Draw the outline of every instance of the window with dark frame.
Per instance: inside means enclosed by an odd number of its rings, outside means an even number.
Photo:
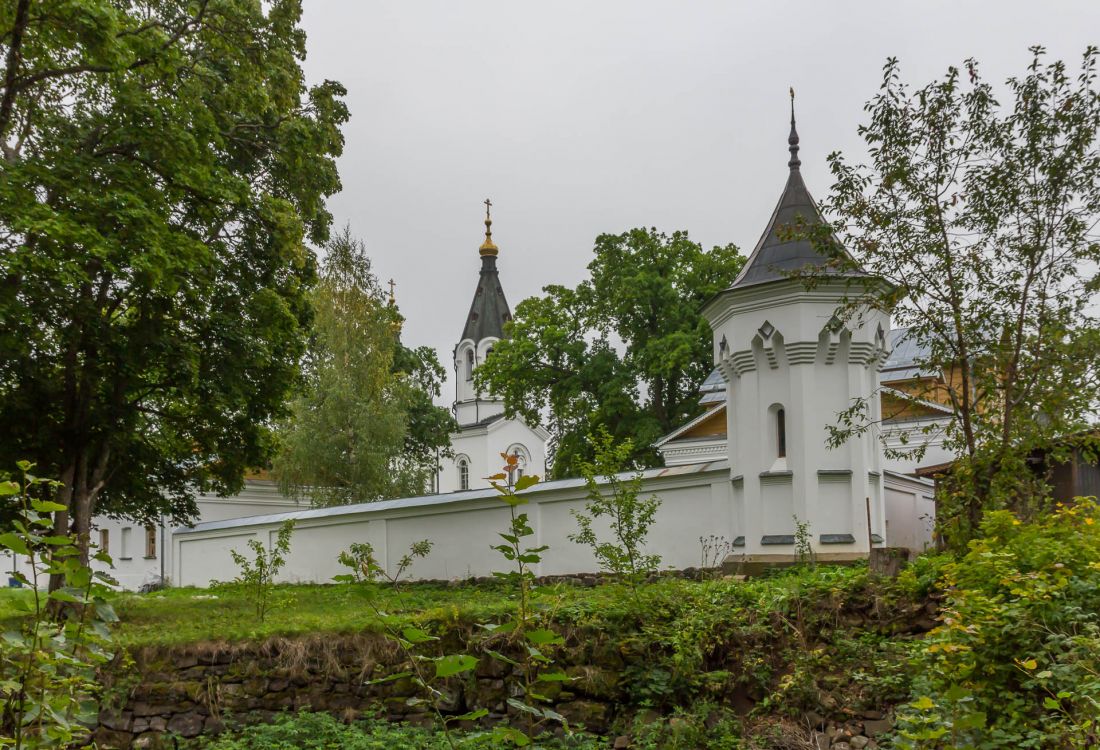
[[[468,462],[464,459],[460,459],[459,464],[459,482],[461,490],[469,490],[469,467]]]
[[[148,559],[155,558],[157,553],[156,546],[156,528],[153,526],[147,526],[145,529],[145,558]]]
[[[786,449],[786,437],[785,414],[785,409],[779,408],[776,413],[777,458],[785,458],[787,454]]]
[[[109,529],[99,529],[99,551],[109,554]]]
[[[472,381],[475,363],[474,353],[472,349],[468,349],[466,353],[466,371],[465,375],[467,381]]]

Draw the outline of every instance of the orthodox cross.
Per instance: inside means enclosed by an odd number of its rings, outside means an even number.
[[[486,215],[487,219],[491,219],[490,212],[491,205],[491,200],[487,198],[484,202],[486,206]]]

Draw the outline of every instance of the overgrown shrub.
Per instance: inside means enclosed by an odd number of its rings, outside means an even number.
[[[899,713],[898,747],[926,750],[946,748],[1080,748],[1097,746],[1100,711],[1100,513],[1094,501],[1081,499],[1027,525],[1006,510],[986,513],[979,537],[971,541],[966,556],[945,565],[942,583],[946,593],[941,625],[930,634],[919,654],[912,701]]]
[[[0,535],[0,550],[26,557],[30,573],[15,569],[10,575],[31,592],[29,597],[16,600],[24,618],[0,638],[0,700],[2,704],[0,746],[17,750],[66,747],[85,738],[96,717],[99,687],[96,671],[111,659],[108,624],[118,619],[105,599],[113,579],[81,562],[76,536],[52,534],[53,513],[66,511],[64,506],[46,499],[56,491],[59,483],[32,476],[29,462],[19,462],[20,481],[0,481],[0,498],[12,503],[14,516],[10,523],[11,530]],[[49,593],[42,588],[51,576],[63,584]],[[110,566],[111,560],[102,550],[93,559]]]
[[[290,539],[295,523],[294,519],[287,519],[280,527],[270,550],[259,539],[248,539],[248,546],[253,555],[251,559],[235,550],[229,552],[240,572],[234,583],[242,587],[246,595],[253,604],[256,618],[262,624],[272,606],[271,596],[275,585],[275,581],[284,564],[290,548]]]
[[[660,555],[644,553],[644,545],[649,529],[653,524],[660,501],[655,495],[648,498],[639,498],[642,486],[642,476],[640,472],[627,479],[620,478],[617,473],[626,468],[634,449],[630,439],[616,445],[610,434],[603,428],[588,439],[595,454],[595,461],[583,463],[581,469],[587,490],[587,500],[584,511],[571,510],[578,523],[579,533],[569,535],[570,541],[590,547],[601,569],[618,576],[636,588],[645,576],[657,570],[661,560]],[[604,519],[610,527],[611,539],[601,539],[592,525],[596,519]]]
[[[346,724],[327,714],[303,712],[276,716],[273,724],[252,726],[214,738],[200,738],[181,745],[189,750],[332,750],[336,748],[343,750],[447,750],[450,746],[442,732],[371,718]],[[603,745],[595,739],[576,735],[562,740],[550,738],[531,746],[548,750],[595,750]],[[470,750],[487,750],[498,747],[490,732],[477,732],[462,736],[461,747]]]

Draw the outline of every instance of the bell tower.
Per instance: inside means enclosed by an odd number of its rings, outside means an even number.
[[[453,411],[460,426],[474,425],[504,412],[503,402],[483,397],[475,388],[473,373],[491,352],[495,342],[502,338],[505,323],[511,319],[511,313],[500,283],[496,264],[499,251],[492,238],[491,200],[486,199],[485,238],[479,249],[481,266],[477,285],[460,341],[454,348],[454,359],[456,394]]]
[[[453,410],[459,429],[451,435],[453,457],[440,460],[436,484],[436,492],[466,491],[489,487],[486,477],[498,471],[502,451],[516,456],[522,472],[544,475],[546,466],[546,445],[549,435],[542,427],[528,425],[519,418],[506,418],[503,402],[480,393],[475,386],[473,373],[490,355],[496,343],[504,337],[505,324],[511,320],[511,313],[502,289],[497,269],[499,250],[492,237],[491,201],[486,199],[485,238],[478,250],[481,264],[477,285],[461,337],[453,352],[456,392]]]

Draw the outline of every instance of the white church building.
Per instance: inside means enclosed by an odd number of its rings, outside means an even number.
[[[643,491],[662,501],[647,540],[648,552],[660,554],[663,567],[683,568],[701,565],[701,538],[715,535],[729,543],[731,562],[783,562],[796,557],[796,527],[805,522],[818,559],[843,561],[866,557],[873,546],[891,546],[922,550],[932,545],[933,483],[915,476],[916,462],[884,459],[883,444],[895,445],[914,429],[945,424],[950,411],[917,396],[935,376],[918,369],[919,354],[901,331],[892,331],[887,315],[869,311],[848,322],[835,314],[846,291],[846,277],[828,275],[811,289],[789,274],[808,265],[827,271],[824,260],[807,240],[790,240],[779,230],[798,221],[822,221],[800,173],[799,142],[792,114],[786,180],[775,209],[740,274],[702,310],[713,331],[715,369],[700,391],[701,414],[655,444],[666,466],[643,471]],[[270,545],[283,521],[295,519],[290,555],[281,576],[288,581],[325,583],[342,572],[336,556],[355,542],[370,542],[380,560],[393,567],[413,542],[428,538],[435,544],[429,557],[416,561],[410,573],[418,578],[449,579],[488,575],[503,564],[493,549],[508,521],[508,509],[483,478],[499,469],[501,452],[516,455],[524,472],[545,475],[547,432],[505,416],[503,404],[476,391],[473,373],[503,336],[510,314],[497,269],[498,255],[487,212],[476,291],[454,356],[458,431],[452,437],[455,458],[441,462],[433,495],[329,508],[301,508],[252,482],[248,498],[231,498],[191,527],[143,532],[158,542],[142,570],[128,570],[122,584],[132,588],[162,571],[173,585],[205,586],[234,576],[230,550],[243,550],[252,538]],[[541,575],[590,572],[598,569],[591,550],[567,539],[578,528],[571,512],[584,508],[587,493],[582,479],[541,482],[525,492],[527,513],[538,545],[550,545],[534,572]],[[856,399],[868,400],[879,428],[829,450],[826,429]],[[932,432],[922,464],[934,464],[951,459]],[[109,521],[100,528],[116,529],[120,522]]]
[[[497,472],[501,463],[500,454],[504,452],[518,459],[518,472],[545,476],[546,446],[549,435],[542,427],[531,427],[519,419],[505,419],[503,401],[487,398],[475,388],[474,371],[491,353],[495,343],[504,336],[504,327],[512,316],[502,288],[496,264],[499,250],[492,240],[490,202],[486,199],[485,239],[479,249],[481,265],[477,285],[461,337],[453,352],[456,395],[453,410],[460,429],[450,437],[454,458],[441,461],[436,484],[438,492],[447,493],[489,486],[484,478]]]

